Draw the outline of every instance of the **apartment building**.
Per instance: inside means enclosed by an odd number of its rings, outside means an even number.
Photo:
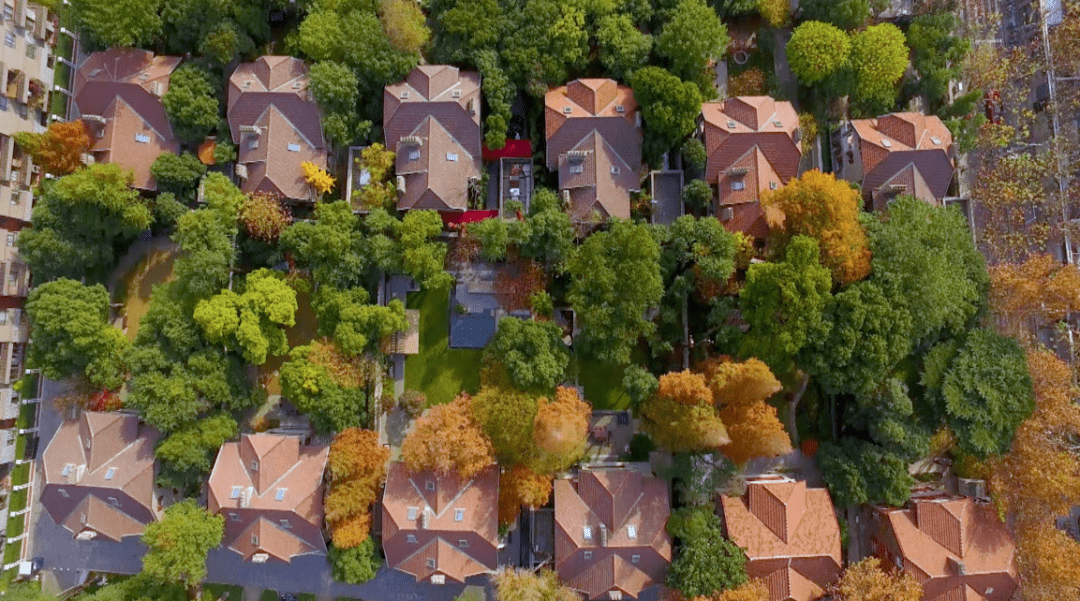
[[[0,391],[21,377],[23,348],[27,338],[27,322],[22,311],[29,287],[29,272],[17,253],[18,232],[29,224],[33,202],[32,192],[43,174],[16,145],[13,137],[16,132],[25,131],[43,132],[48,125],[50,93],[54,86],[55,45],[60,30],[57,17],[46,8],[26,0],[3,0],[3,18],[0,24],[3,34],[3,43],[0,47],[0,176]]]

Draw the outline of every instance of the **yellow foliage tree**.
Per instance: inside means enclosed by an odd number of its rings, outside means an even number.
[[[858,219],[862,200],[858,192],[845,181],[836,179],[832,174],[825,174],[813,169],[775,191],[766,192],[761,199],[763,206],[778,208],[782,216],[769,224],[774,243],[782,248],[796,235],[807,235],[819,242],[821,263],[831,271],[834,282],[842,284],[864,279],[870,273],[870,254],[868,237]]]
[[[324,507],[324,515],[334,543],[339,548],[351,548],[367,539],[371,526],[370,506],[376,499],[385,478],[386,466],[390,457],[390,450],[380,445],[376,432],[349,427],[338,434],[331,445],[328,460],[330,479]]]
[[[553,485],[553,476],[537,474],[523,465],[516,465],[509,468],[503,469],[500,475],[499,494],[499,523],[504,526],[510,525],[517,519],[520,508],[524,505],[533,508],[541,507],[547,503],[552,493]]]
[[[429,408],[415,423],[412,430],[402,443],[401,460],[413,471],[431,470],[439,474],[457,473],[462,478],[469,479],[494,462],[494,453],[491,443],[473,416],[469,394],[462,394],[450,403]]]
[[[1023,600],[1028,601],[1061,601],[1067,599],[1080,599],[1080,579],[1076,578],[1080,570],[1080,544],[1055,527],[1051,521],[1017,528],[1016,537],[1018,565],[1023,583]]]
[[[778,28],[784,27],[790,23],[790,4],[785,0],[758,0],[758,10],[762,17],[771,27]]]
[[[503,568],[494,574],[492,579],[495,587],[497,601],[580,601],[581,597],[577,592],[562,585],[559,579],[552,570],[543,570],[536,572],[525,569]]]
[[[659,380],[659,387],[654,395],[642,403],[640,414],[645,431],[660,446],[674,452],[715,450],[731,442],[724,424],[721,420],[713,403],[713,394],[702,375],[687,371],[664,374]]]
[[[706,360],[696,368],[703,374],[710,388],[722,422],[726,424],[731,443],[722,447],[721,451],[737,464],[743,464],[752,457],[761,456],[773,457],[791,452],[790,438],[783,425],[778,419],[776,408],[765,401],[783,388],[765,363],[755,358],[742,362],[734,362],[728,356]]]
[[[554,400],[540,399],[533,432],[533,439],[536,449],[534,458],[530,462],[530,467],[538,473],[549,474],[565,470],[578,461],[584,454],[587,441],[588,429],[592,408],[590,404],[582,400],[575,389],[564,387],[557,387]]]
[[[1036,326],[1063,320],[1069,312],[1080,311],[1080,269],[1071,264],[1063,264],[1047,254],[1030,256],[1023,264],[1003,263],[992,266],[989,270],[991,280],[990,295],[991,307],[999,318],[999,327],[1009,334],[1021,338],[1030,336]]]
[[[909,573],[899,573],[885,570],[880,559],[873,557],[869,557],[849,566],[844,572],[840,579],[832,588],[832,593],[836,601],[922,601],[922,586]]]
[[[301,166],[305,180],[310,185],[321,195],[329,193],[333,187],[335,182],[334,178],[325,170],[310,162],[303,162]]]
[[[67,122],[52,122],[46,132],[39,134],[28,132],[19,132],[15,134],[15,140],[23,150],[30,154],[33,162],[43,167],[46,172],[58,176],[69,174],[82,166],[82,157],[94,143],[83,120]]]
[[[736,588],[726,590],[709,595],[692,597],[688,599],[677,591],[671,591],[666,601],[770,601],[770,593],[763,580],[755,579],[747,582]]]

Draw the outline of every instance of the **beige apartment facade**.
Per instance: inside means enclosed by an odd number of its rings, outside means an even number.
[[[28,332],[28,325],[23,310],[29,287],[29,271],[17,252],[19,231],[29,225],[33,203],[33,191],[43,174],[15,144],[14,133],[22,131],[44,132],[48,125],[50,96],[54,87],[55,43],[60,32],[57,17],[46,8],[25,0],[3,0],[3,11],[0,23],[3,39],[0,49],[0,174],[0,389],[6,389],[22,375],[22,355]]]

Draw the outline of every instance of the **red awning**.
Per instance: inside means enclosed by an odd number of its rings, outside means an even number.
[[[484,161],[494,161],[503,158],[531,158],[532,154],[532,148],[530,140],[508,139],[502,149],[492,150],[485,145],[482,150],[482,157]]]
[[[497,210],[480,210],[476,211],[454,212],[442,212],[440,214],[445,225],[450,226],[458,225],[482,221],[486,219],[495,217],[499,214]]]

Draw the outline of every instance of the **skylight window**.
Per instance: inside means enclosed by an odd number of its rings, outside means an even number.
[[[782,128],[784,124],[783,123],[782,121],[778,120],[773,120],[773,125],[778,128]]]
[[[432,481],[426,481],[425,486],[426,490],[429,491],[435,491],[435,483]]]
[[[458,508],[460,509],[455,509],[455,513],[454,518],[455,522],[460,522],[464,520],[464,516],[465,510]]]
[[[458,155],[455,153],[446,152],[446,157],[447,161],[457,162],[456,161],[458,160]]]
[[[70,464],[66,464],[63,469],[61,473],[61,475],[65,477],[69,475],[73,466]]]
[[[144,134],[135,134],[135,138],[136,142],[143,143],[149,143],[150,141],[150,137]]]
[[[728,120],[727,123],[728,128],[732,128],[732,129],[737,127],[737,123],[733,120]]]
[[[886,148],[890,148],[892,145],[891,141],[887,139],[882,139],[882,145]]]
[[[930,137],[931,141],[934,145],[939,145],[943,142],[942,141],[941,139],[935,136]]]
[[[407,511],[407,519],[411,521],[417,519],[418,511],[418,507],[409,507]]]
[[[117,472],[117,468],[113,467],[110,467],[107,471],[104,477],[105,480],[112,480]]]
[[[589,526],[583,526],[583,540],[592,540],[593,538],[592,528]]]
[[[568,114],[572,113],[572,107],[570,106],[565,106],[563,110],[564,114]]]
[[[769,184],[769,188],[770,190],[774,190],[778,189],[778,183],[774,181],[770,181]]]
[[[616,166],[612,166],[611,169],[611,173],[614,175],[619,175],[620,173],[620,168]]]
[[[299,152],[300,150],[300,144],[291,143],[287,145],[287,146],[288,151],[295,152]]]
[[[638,538],[637,537],[637,533],[636,526],[634,525],[628,525],[627,527],[627,531],[629,538],[634,539]]]
[[[591,560],[593,555],[593,551],[585,551],[583,555],[585,560]]]
[[[436,568],[437,563],[435,558],[427,558],[426,563],[427,567],[432,569]]]
[[[402,99],[407,99],[411,96],[409,91],[402,91],[400,95],[401,100]]]
[[[414,544],[418,543],[417,542],[417,537],[413,534],[407,534],[407,543]]]
[[[616,105],[615,110],[618,113],[624,113],[625,111],[625,106],[623,105]]]
[[[410,161],[420,160],[420,151],[417,149],[411,149],[408,156]]]
[[[277,488],[275,496],[275,500],[279,502],[283,501],[288,488]]]
[[[230,495],[230,499],[237,499],[240,497],[242,490],[242,486],[233,486]]]
[[[745,183],[740,180],[735,180],[737,181],[732,181],[731,186],[732,191],[739,191],[745,189]]]
[[[461,90],[453,90],[452,93],[452,98],[460,98],[462,94],[461,95]]]
[[[633,554],[631,558],[631,563],[634,564],[638,564],[640,561],[641,556],[637,554]]]
[[[458,547],[463,549],[467,549],[469,546],[468,540],[466,539],[459,539],[458,543]]]

